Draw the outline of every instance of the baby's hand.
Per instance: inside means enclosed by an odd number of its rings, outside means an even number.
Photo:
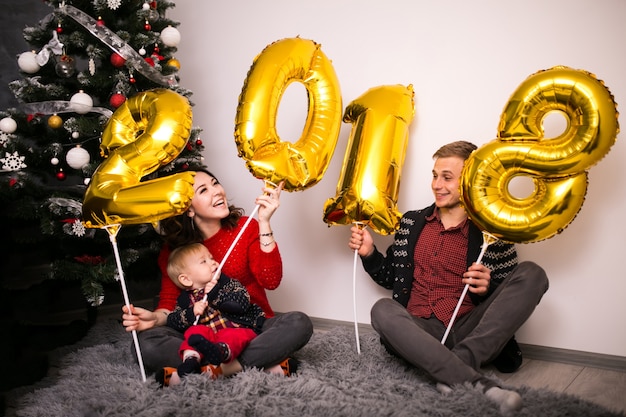
[[[206,301],[201,300],[201,301],[196,302],[193,307],[194,315],[197,316],[201,315],[206,309],[208,305],[208,302]]]

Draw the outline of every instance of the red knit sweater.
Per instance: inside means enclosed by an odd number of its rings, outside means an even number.
[[[272,290],[278,287],[282,278],[282,262],[277,243],[271,252],[266,253],[261,250],[259,239],[259,227],[256,219],[252,219],[230,254],[221,271],[226,275],[241,282],[247,289],[251,298],[251,302],[259,305],[263,310],[268,318],[275,315],[270,305],[265,290]],[[174,310],[177,298],[181,291],[172,281],[167,273],[167,261],[171,250],[165,245],[162,249],[158,259],[158,263],[162,273],[162,281],[157,308],[162,308],[170,311]],[[242,217],[237,227],[232,230],[222,228],[213,236],[203,242],[215,259],[220,263],[246,221],[248,217]]]

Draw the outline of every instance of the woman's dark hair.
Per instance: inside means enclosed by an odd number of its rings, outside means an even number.
[[[159,232],[168,246],[173,249],[186,244],[199,242],[203,242],[203,237],[193,224],[192,218],[186,212],[182,214],[162,220],[159,226]],[[229,215],[225,218],[221,220],[221,226],[228,229],[234,229],[237,225],[239,220],[245,213],[244,209],[229,204]],[[219,183],[216,177],[204,167],[189,167],[183,171],[202,172],[215,179]]]

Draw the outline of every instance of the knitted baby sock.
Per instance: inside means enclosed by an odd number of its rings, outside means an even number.
[[[230,356],[230,348],[223,342],[213,343],[200,335],[191,335],[188,341],[191,346],[197,349],[210,364],[217,365],[227,361]]]
[[[188,374],[193,374],[200,373],[200,363],[198,357],[192,356],[184,360],[177,368],[177,372],[179,377],[181,378]]]

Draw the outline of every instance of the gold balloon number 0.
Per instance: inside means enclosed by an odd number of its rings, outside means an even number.
[[[466,162],[461,181],[461,199],[471,219],[482,229],[502,240],[517,243],[529,243],[549,238],[561,232],[576,216],[583,204],[587,188],[587,170],[604,157],[614,143],[619,129],[616,107],[613,97],[605,85],[589,72],[560,66],[534,73],[524,81],[512,95],[501,116],[498,138],[476,150]],[[547,114],[554,111],[562,113],[568,122],[564,132],[556,138],[544,138],[543,122]],[[531,177],[535,189],[527,197],[514,197],[509,190],[511,180],[518,176]]]
[[[192,123],[191,107],[187,99],[168,89],[156,89],[136,94],[116,110],[104,129],[100,148],[102,156],[106,158],[95,171],[83,201],[83,220],[86,227],[100,228],[108,225],[152,223],[182,213],[190,206],[193,193],[194,173],[187,172],[141,182],[142,178],[174,160],[184,148],[189,137]]]
[[[338,81],[330,60],[324,54],[316,42],[299,38],[288,38],[271,43],[254,60],[240,95],[235,124],[235,141],[239,152],[253,176],[277,183],[285,180],[284,188],[289,191],[304,190],[320,181],[328,167],[337,143],[341,121],[342,102]],[[377,232],[386,234],[396,230],[400,215],[395,206],[401,170],[408,139],[408,130],[414,111],[412,87],[384,86],[370,90],[347,107],[343,121],[354,123],[335,199],[329,200],[325,206],[324,220],[330,224],[347,224],[358,221],[369,225]],[[286,88],[294,81],[300,82],[305,86],[309,100],[309,108],[302,136],[294,143],[281,141],[276,131],[276,116],[281,98]]]
[[[276,183],[285,180],[284,189],[290,191],[304,190],[320,181],[330,162],[337,142],[341,121],[342,101],[337,78],[331,63],[315,42],[299,38],[287,38],[270,44],[254,60],[243,87],[239,100],[235,123],[235,139],[240,157],[246,160],[247,167],[255,177]],[[309,108],[302,136],[294,143],[281,141],[276,131],[276,118],[279,104],[284,91],[294,81],[302,82],[306,89],[309,100]]]

